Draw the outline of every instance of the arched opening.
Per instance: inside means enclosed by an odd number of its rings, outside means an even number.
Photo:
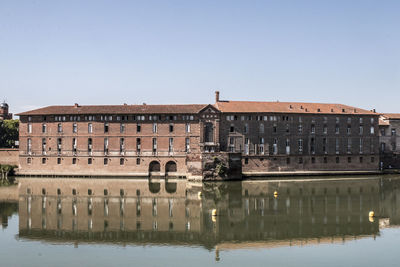
[[[152,161],[149,166],[149,174],[151,174],[151,172],[160,172],[160,163],[157,161]]]
[[[174,161],[170,161],[166,163],[165,169],[166,175],[169,173],[173,172],[177,172],[177,165]]]
[[[159,182],[150,182],[149,180],[149,191],[152,193],[156,193],[160,192],[160,190],[161,186]]]

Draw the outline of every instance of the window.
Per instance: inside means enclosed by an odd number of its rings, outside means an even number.
[[[157,140],[158,139],[154,138],[152,140],[152,149],[153,153],[156,153],[157,151]]]
[[[323,128],[323,134],[327,134],[328,133],[328,129],[327,125],[324,125]]]
[[[108,165],[108,158],[104,158],[104,165]]]
[[[92,138],[88,138],[88,151],[90,155],[92,152]]]
[[[259,132],[262,134],[264,133],[265,129],[264,128],[264,124],[260,124]]]
[[[339,140],[337,137],[335,140],[335,150],[336,154],[339,154],[340,144],[339,145]]]
[[[298,150],[299,154],[302,154],[303,152],[303,139],[299,139],[298,142]]]
[[[303,126],[300,124],[298,127],[298,133],[301,134],[303,133]]]
[[[77,153],[77,138],[73,138],[72,141],[72,151],[74,155]]]
[[[286,139],[286,154],[289,155],[290,153],[290,139]]]
[[[29,122],[32,121],[32,117],[30,116],[28,116],[28,120]]]
[[[108,190],[106,189],[104,189],[104,196],[107,196],[108,194]]]
[[[104,133],[108,133],[109,131],[109,126],[108,122],[105,122],[104,125]]]
[[[351,161],[351,157],[348,157],[347,159],[348,163],[351,163],[352,159]]]
[[[62,140],[63,139],[59,138],[57,140],[57,150],[58,154],[61,154],[62,150]]]
[[[174,126],[175,125],[171,124],[169,126],[169,131],[171,134],[174,130]]]
[[[248,126],[247,122],[244,126],[244,133],[248,133],[248,129],[249,131]]]
[[[191,127],[190,123],[186,123],[185,125],[185,129],[186,133],[189,133],[191,129]]]
[[[286,126],[286,132],[289,133],[290,132],[290,128],[288,124]]]
[[[381,136],[385,136],[386,134],[386,129],[385,128],[381,128],[380,130],[381,134]]]
[[[273,132],[276,133],[277,133],[277,126],[275,124],[273,127]]]
[[[338,157],[336,157],[336,163],[339,164],[340,162],[340,158]]]
[[[392,151],[395,151],[396,149],[396,144],[394,141],[391,145],[392,147]]]
[[[361,137],[359,140],[359,153],[362,154],[363,152],[363,140]]]
[[[231,124],[230,129],[230,131],[228,132],[233,133],[234,131],[234,125]]]
[[[57,164],[61,164],[61,158],[57,158]]]
[[[108,138],[104,138],[104,154],[107,154],[108,152],[108,147],[109,141],[108,143]]]
[[[396,129],[392,128],[394,129],[391,129],[391,136],[396,136]]]
[[[347,119],[347,123],[350,124],[351,124],[351,118],[349,116]]]
[[[138,138],[136,140],[136,149],[137,153],[140,153],[141,149],[141,140],[142,139]]]
[[[173,138],[169,138],[169,143],[168,152],[172,153],[173,151],[173,140],[174,142]]]
[[[301,156],[298,160],[299,165],[300,164],[303,164],[303,158]]]
[[[77,133],[77,128],[78,130],[77,124],[78,123],[73,123],[73,133]]]
[[[31,138],[28,138],[27,141],[27,150],[28,154],[31,154],[32,152],[32,142]]]
[[[189,152],[190,150],[190,138],[185,138],[185,152]]]
[[[359,129],[359,134],[362,135],[363,135],[363,126],[360,126]]]
[[[28,128],[28,133],[32,133],[32,124],[30,123],[28,123],[27,130]]]
[[[140,165],[140,158],[137,158],[136,161],[136,165]]]
[[[276,138],[274,138],[273,145],[273,154],[276,155],[278,154],[278,139]]]
[[[46,164],[46,158],[42,158],[42,164]]]
[[[93,191],[92,193],[92,189],[88,189],[88,195],[92,195]]]
[[[315,134],[315,126],[313,123],[311,126],[311,133],[314,134]]]
[[[286,164],[289,165],[290,163],[290,158],[286,158]]]
[[[362,124],[363,122],[363,118],[359,118],[359,123]]]
[[[120,165],[124,165],[124,161],[125,162],[124,158],[120,158]]]
[[[359,162],[362,163],[363,163],[363,157],[359,157]]]
[[[352,139],[349,138],[347,142],[347,153],[351,153],[352,143]]]
[[[323,146],[322,146],[324,154],[325,153],[327,153],[327,138],[323,138]]]
[[[32,158],[27,158],[27,164],[31,164],[32,162]]]
[[[124,189],[120,189],[120,195],[121,197],[125,195]]]
[[[136,126],[136,131],[137,133],[141,132],[141,124],[138,123]]]
[[[351,134],[351,126],[347,126],[347,134]]]
[[[72,189],[72,194],[75,195],[77,194],[76,189]]]
[[[312,157],[311,159],[311,163],[314,164],[315,164],[315,157]]]
[[[42,124],[42,133],[46,133],[47,131],[47,126],[44,122],[44,124]]]
[[[245,158],[245,164],[247,165],[249,161],[249,159],[247,158]]]
[[[340,129],[339,125],[336,125],[335,128],[335,134],[339,134],[340,133]]]
[[[120,153],[123,154],[124,154],[125,150],[125,139],[124,138],[120,138]]]
[[[157,133],[157,123],[153,123],[152,127],[152,131],[153,133]]]
[[[125,125],[126,124],[122,123],[120,125],[120,133],[125,133]]]
[[[45,155],[46,153],[46,138],[42,138],[42,154]]]
[[[88,158],[88,165],[91,165],[92,163],[92,158]]]
[[[315,154],[315,138],[311,138],[310,141],[310,152],[313,154]]]
[[[77,159],[76,158],[72,158],[72,164],[75,165],[77,161]]]
[[[92,133],[93,132],[93,128],[92,123],[88,123],[88,133]]]
[[[324,164],[328,163],[328,158],[326,157],[323,158]]]

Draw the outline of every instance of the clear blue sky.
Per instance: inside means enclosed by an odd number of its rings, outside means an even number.
[[[400,112],[400,1],[337,0],[327,1],[231,1],[166,1],[70,1],[28,1],[0,0],[0,96],[8,101],[14,113],[38,107],[57,104],[137,104],[145,102],[149,104],[170,103],[214,103],[214,90],[221,90],[221,99],[242,100],[336,102],[384,112]]]

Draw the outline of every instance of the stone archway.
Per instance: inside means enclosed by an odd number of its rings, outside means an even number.
[[[177,172],[177,166],[176,162],[172,161],[168,161],[165,166],[165,171],[166,175],[169,173],[173,172]]]
[[[152,161],[149,165],[149,173],[154,172],[160,172],[160,163],[157,161]]]

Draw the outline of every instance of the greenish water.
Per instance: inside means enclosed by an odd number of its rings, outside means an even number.
[[[140,181],[118,182],[124,192],[112,190],[111,184],[101,185],[110,189],[106,193],[97,189],[91,194],[66,194],[70,188],[78,186],[74,180],[60,182],[60,195],[49,193],[49,179],[36,179],[34,184],[25,185],[21,182],[18,203],[0,203],[0,214],[2,229],[0,233],[0,266],[207,266],[211,265],[232,266],[399,266],[398,246],[400,239],[400,177],[386,176],[363,179],[359,177],[337,180],[324,178],[307,181],[253,181],[218,183],[192,184],[185,181]],[[374,211],[377,217],[369,218],[369,211]],[[99,182],[93,179],[92,186]],[[48,190],[43,194],[42,188]]]

